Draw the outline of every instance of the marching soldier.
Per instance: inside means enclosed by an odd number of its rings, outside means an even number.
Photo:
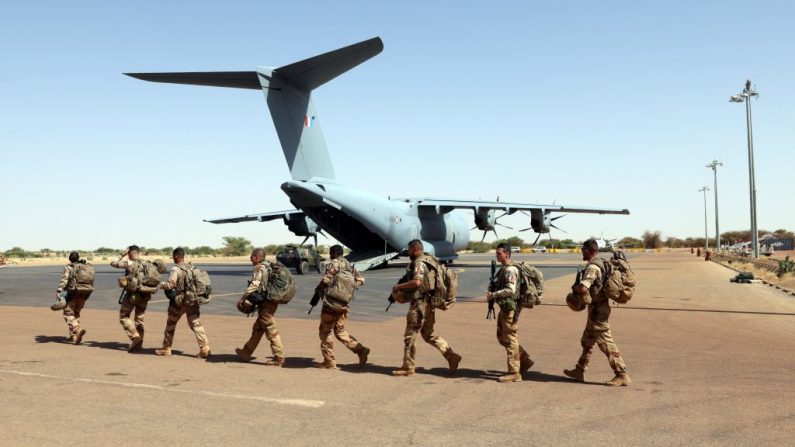
[[[431,305],[430,298],[433,291],[428,289],[429,285],[427,280],[428,270],[425,260],[431,257],[431,261],[438,264],[438,260],[423,251],[424,247],[420,240],[415,239],[408,243],[408,252],[411,262],[407,268],[408,275],[410,279],[393,287],[393,294],[403,291],[416,291],[412,300],[406,318],[407,322],[404,334],[404,354],[403,365],[391,373],[395,376],[411,376],[415,374],[416,339],[419,332],[422,336],[423,340],[437,348],[448,362],[450,375],[455,373],[462,358],[459,354],[455,353],[444,339],[434,333],[435,315],[435,308]],[[443,280],[441,277],[436,280]]]
[[[155,355],[170,356],[176,326],[182,315],[186,315],[188,325],[194,333],[200,349],[197,356],[201,358],[208,358],[210,354],[209,342],[204,329],[199,319],[200,315],[200,306],[196,297],[187,297],[186,292],[186,283],[188,271],[194,267],[184,260],[185,254],[184,249],[179,247],[173,250],[172,257],[175,264],[172,268],[168,280],[160,284],[169,298],[168,314],[162,349],[155,350]]]
[[[343,256],[343,246],[335,245],[330,248],[329,253],[331,260],[326,267],[324,275],[315,291],[322,297],[322,307],[319,334],[321,342],[320,346],[324,361],[315,365],[319,368],[337,369],[333,347],[332,330],[335,337],[354,353],[358,355],[360,366],[366,364],[370,349],[363,345],[347,332],[345,327],[349,314],[349,303],[353,298],[354,290],[364,284],[364,277]]]
[[[511,246],[505,243],[500,243],[496,249],[496,259],[502,266],[497,274],[497,281],[493,291],[489,291],[486,296],[488,301],[495,300],[500,307],[500,311],[497,320],[497,338],[500,344],[506,349],[508,372],[497,380],[501,383],[518,382],[522,381],[522,374],[530,369],[534,363],[525,350],[518,342],[518,322],[514,318],[517,308],[519,269],[513,263],[511,259]]]
[[[263,335],[269,340],[273,356],[265,365],[279,367],[283,366],[285,359],[281,339],[273,317],[279,304],[267,299],[258,305],[258,316],[252,328],[252,335],[243,348],[236,348],[235,352],[241,360],[247,362],[251,360],[254,351],[260,342]],[[265,260],[265,251],[261,248],[255,248],[249,258],[254,267],[250,284],[238,302],[238,308],[242,307],[248,297],[258,292],[261,286],[268,283],[270,268]]]
[[[588,316],[586,326],[581,339],[582,353],[574,369],[563,370],[565,375],[579,382],[584,382],[584,373],[588,367],[594,344],[607,356],[609,363],[615,374],[613,379],[604,384],[610,386],[628,386],[631,382],[630,378],[626,371],[626,366],[613,339],[608,321],[611,310],[608,298],[604,295],[602,286],[605,272],[604,261],[598,257],[598,245],[595,240],[589,239],[583,243],[582,250],[583,260],[588,262],[580,282],[572,286],[572,294],[590,295],[591,301],[587,308]]]
[[[77,283],[76,272],[81,262],[79,253],[75,252],[71,252],[68,257],[70,264],[65,265],[63,273],[56,290],[56,296],[61,300],[62,292],[66,291],[65,303],[53,308],[56,309],[62,306],[64,319],[68,327],[69,333],[68,341],[80,345],[87,330],[81,328],[80,323],[80,313],[85,304],[86,300],[90,297],[93,289],[93,273],[90,279],[92,290],[78,290]],[[81,263],[85,266],[85,260]]]
[[[119,315],[120,322],[131,342],[128,348],[128,352],[135,352],[140,350],[143,344],[144,330],[144,319],[147,306],[152,294],[139,291],[130,291],[125,289],[122,293]],[[141,268],[140,249],[137,245],[132,245],[128,247],[128,251],[122,254],[119,260],[111,262],[111,266],[115,268],[124,269],[126,275],[137,272]],[[134,320],[130,318],[134,310],[135,313]],[[127,256],[127,260],[123,259]]]

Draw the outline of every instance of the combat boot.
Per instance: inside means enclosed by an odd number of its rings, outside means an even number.
[[[631,382],[630,377],[625,373],[616,373],[615,377],[609,381],[605,382],[605,385],[610,386],[616,387],[621,386],[628,386]]]
[[[273,357],[264,364],[267,366],[281,367],[283,366],[285,362],[285,358],[283,357]]]
[[[528,358],[525,359],[520,362],[520,373],[524,373],[531,369],[534,364],[534,361]]]
[[[210,354],[211,354],[209,346],[203,346],[205,347],[201,347],[199,352],[196,357],[207,359],[205,358],[209,358]]]
[[[68,338],[67,337],[67,342],[72,343],[74,342],[75,338],[75,334],[70,334]]]
[[[340,368],[337,367],[335,362],[331,362],[324,360],[323,362],[315,363],[312,365],[319,369],[331,369],[335,370]]]
[[[160,349],[157,349],[154,351],[155,355],[160,356],[170,356],[172,355],[171,348],[169,347],[164,347]]]
[[[521,382],[522,378],[521,374],[517,372],[518,373],[511,373],[501,376],[496,380],[500,383]]]
[[[86,330],[82,329],[78,331],[76,335],[74,335],[74,344],[79,345],[82,343],[83,336],[86,334]]]
[[[573,369],[565,369],[563,372],[566,376],[578,382],[584,382],[584,369],[578,365]]]
[[[140,335],[132,338],[130,344],[128,348],[128,352],[132,353],[133,352],[140,350],[142,345],[143,340],[141,336]]]
[[[447,359],[449,366],[449,373],[454,374],[457,370],[460,362],[463,357],[450,349],[445,353],[445,358]]]
[[[251,361],[252,357],[251,354],[247,353],[244,349],[236,348],[235,351],[238,358],[242,361],[247,362]]]
[[[358,355],[359,361],[359,366],[363,366],[367,363],[369,352],[370,354],[370,349],[366,347],[359,345],[359,350],[355,353]]]
[[[392,375],[395,376],[412,376],[416,373],[414,369],[400,368],[400,369],[392,371]]]

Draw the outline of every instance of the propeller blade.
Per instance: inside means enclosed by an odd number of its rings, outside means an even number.
[[[534,247],[538,242],[540,238],[542,235],[542,233],[539,233],[536,239],[533,244]]]
[[[492,232],[496,235],[494,236],[498,238],[496,239],[499,239],[499,237],[496,231],[496,229],[493,229]]]
[[[550,221],[554,221],[562,218],[566,216],[567,216],[567,214],[563,214],[563,215],[558,216],[550,219]]]
[[[553,224],[551,224],[551,227],[556,229],[566,234],[568,234],[567,232],[561,229]]]
[[[497,223],[495,221],[495,224],[500,226],[503,227],[510,229],[514,229],[511,227],[503,224]]]
[[[318,238],[317,233],[314,233],[313,236],[314,242],[314,246],[316,250],[318,246]]]
[[[481,240],[481,243],[484,242],[485,238],[487,234],[487,231],[484,231],[483,234],[483,236]]]
[[[505,212],[503,214],[495,218],[495,221],[507,215],[509,213]]]
[[[524,232],[532,229],[532,227],[527,228],[518,230],[520,232]]]
[[[469,230],[471,231],[477,229],[477,226],[473,227]]]
[[[303,246],[310,237],[311,236],[306,236],[306,237],[300,245]]]

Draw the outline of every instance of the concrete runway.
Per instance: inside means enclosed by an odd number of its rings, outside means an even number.
[[[0,305],[30,306],[43,307],[51,305],[54,301],[56,287],[63,268],[55,266],[43,267],[13,267],[5,270],[0,277]],[[407,259],[400,259],[390,264],[387,268],[365,272],[366,284],[357,292],[351,318],[364,321],[378,321],[402,316],[394,305],[388,313],[383,312],[387,305],[386,298],[392,287],[403,274],[407,264]],[[234,306],[251,277],[252,265],[211,264],[207,265],[197,264],[197,266],[208,271],[211,277],[216,298],[209,304],[202,307],[202,314],[240,315]],[[464,255],[454,267],[459,275],[459,296],[462,301],[483,300],[487,288],[490,271],[490,261],[494,258],[493,254]],[[120,291],[116,281],[123,271],[105,264],[95,264],[97,273],[95,291],[89,300],[89,308],[117,310]],[[547,280],[575,272],[578,265],[583,264],[578,254],[514,254],[515,260],[529,262],[541,269]],[[321,276],[316,271],[305,275],[294,275],[298,291],[292,302],[279,308],[278,315],[291,318],[316,319],[319,309],[313,310],[312,315],[307,315],[309,301]],[[166,311],[168,303],[162,291],[154,295],[147,310]]]
[[[161,444],[296,445],[597,445],[791,445],[795,435],[795,299],[765,286],[728,283],[734,272],[682,252],[641,255],[631,260],[640,284],[632,302],[614,309],[610,321],[633,382],[630,387],[615,389],[599,385],[613,376],[605,358],[597,349],[583,385],[562,377],[562,369],[573,366],[580,352],[579,340],[586,314],[572,312],[563,304],[573,273],[547,280],[545,305],[521,314],[520,339],[536,363],[521,383],[499,384],[494,379],[505,369],[505,351],[495,340],[495,321],[486,321],[483,302],[463,302],[437,316],[437,330],[463,358],[458,375],[447,377],[445,360],[428,344],[418,341],[418,374],[408,378],[391,377],[390,371],[401,364],[403,318],[364,321],[361,314],[350,320],[348,330],[372,350],[369,365],[357,368],[354,354],[336,343],[339,372],[310,368],[312,360],[320,360],[316,318],[288,318],[281,308],[276,316],[288,359],[284,368],[269,368],[262,364],[269,354],[267,343],[259,346],[254,363],[238,363],[233,353],[248,337],[253,319],[207,312],[202,318],[214,353],[207,362],[196,358],[197,345],[184,322],[177,327],[173,358],[151,356],[165,325],[165,314],[157,307],[147,314],[147,340],[142,354],[128,354],[115,309],[99,309],[100,299],[91,298],[81,320],[88,332],[83,346],[65,344],[66,327],[60,315],[44,307],[0,305],[0,412],[2,445],[157,445]],[[0,298],[21,293],[8,273],[21,274],[23,268],[0,271]],[[389,314],[405,315],[406,305],[395,305]],[[40,290],[51,296],[49,278]],[[389,268],[374,275],[391,276]],[[577,264],[569,259],[548,262]]]

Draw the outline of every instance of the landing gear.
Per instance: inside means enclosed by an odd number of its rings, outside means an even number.
[[[297,267],[296,270],[298,274],[307,274],[309,270],[309,265],[307,261],[301,261]]]

